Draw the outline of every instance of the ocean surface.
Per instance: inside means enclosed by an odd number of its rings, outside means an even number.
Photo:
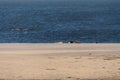
[[[0,43],[52,43],[61,41],[63,42],[76,41],[86,43],[92,43],[96,42],[103,43],[120,43],[120,0],[21,0],[23,1],[17,0],[13,1],[1,0],[0,3]]]

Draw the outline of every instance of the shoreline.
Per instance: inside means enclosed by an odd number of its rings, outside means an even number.
[[[99,44],[88,43],[90,44],[85,43],[75,44],[76,43],[70,44],[48,43],[46,44],[42,43],[38,44],[22,44],[16,43],[18,44],[13,43],[11,44],[7,43],[4,44],[0,44],[0,79],[5,80],[120,80],[120,44],[105,44],[107,43],[101,44],[97,43]]]

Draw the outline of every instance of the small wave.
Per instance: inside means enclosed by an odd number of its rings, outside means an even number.
[[[29,29],[25,28],[15,28],[10,30],[13,32],[25,32],[26,33],[30,31]]]

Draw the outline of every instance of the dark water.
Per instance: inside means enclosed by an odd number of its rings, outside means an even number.
[[[112,43],[120,43],[120,1],[118,0],[60,0],[54,0],[56,1],[50,0],[42,0],[28,1],[30,0],[24,1],[10,1],[2,0],[4,1],[0,1],[0,43],[18,43],[16,42],[23,43],[48,43],[61,41],[65,42],[72,41],[89,42]]]

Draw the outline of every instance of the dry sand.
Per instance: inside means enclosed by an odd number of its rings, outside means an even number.
[[[0,80],[46,80],[120,80],[120,44],[59,44],[55,43],[57,44],[0,44]]]

